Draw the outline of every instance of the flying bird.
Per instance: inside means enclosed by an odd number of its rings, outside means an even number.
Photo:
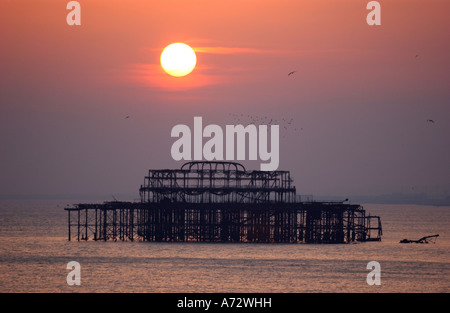
[[[291,71],[293,72],[289,72],[288,75],[288,76],[292,75],[298,71]]]
[[[434,120],[430,119],[428,119],[427,122],[434,123],[435,123]]]
[[[126,116],[125,119],[127,119],[131,116]]]

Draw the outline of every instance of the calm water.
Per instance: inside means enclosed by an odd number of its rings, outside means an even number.
[[[450,207],[403,205],[363,205],[372,214],[381,216],[384,234],[382,242],[371,242],[343,245],[263,244],[150,243],[146,242],[67,242],[67,216],[63,208],[71,201],[2,201],[0,205],[0,292],[277,292],[450,292]],[[381,266],[381,286],[369,286],[366,282],[367,271],[366,266],[369,261],[378,261]],[[81,286],[68,286],[66,282],[68,261],[78,261],[81,265]],[[415,239],[432,234],[440,234],[435,244],[398,244],[402,238]]]

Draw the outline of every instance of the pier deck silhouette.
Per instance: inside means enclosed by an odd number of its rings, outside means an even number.
[[[309,197],[302,197],[296,194],[289,171],[247,171],[242,164],[231,162],[188,162],[179,169],[149,170],[144,183],[140,188],[140,202],[130,202],[114,201],[97,204],[79,204],[65,209],[68,213],[68,240],[104,240],[174,242],[239,242],[262,243],[348,243],[358,241],[368,241],[381,240],[382,231],[380,217],[367,215],[363,207],[358,204],[351,204],[344,201],[314,201]]]

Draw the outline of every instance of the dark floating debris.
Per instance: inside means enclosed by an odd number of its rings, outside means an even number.
[[[402,239],[400,242],[401,243],[428,243],[430,242],[435,243],[436,238],[440,235],[438,234],[435,235],[427,236],[421,238],[417,240]]]

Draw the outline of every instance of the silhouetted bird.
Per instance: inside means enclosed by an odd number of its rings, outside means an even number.
[[[125,119],[128,119],[129,117],[130,116],[126,116]]]
[[[434,123],[435,123],[434,120],[430,119],[428,119],[427,122]]]
[[[297,72],[295,71],[291,71],[293,72],[289,72],[288,75],[289,76],[294,74],[295,73]]]

